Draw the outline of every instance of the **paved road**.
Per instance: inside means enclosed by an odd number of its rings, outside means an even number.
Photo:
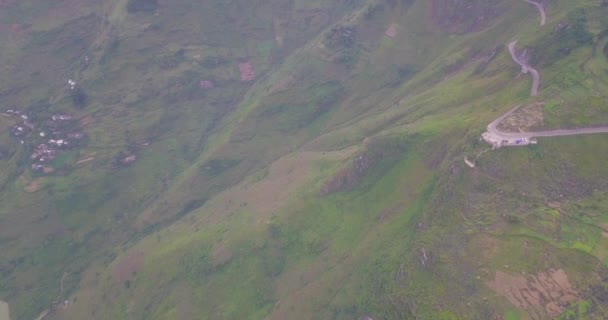
[[[608,133],[608,126],[603,126],[583,128],[573,129],[561,129],[531,132],[518,133],[501,131],[497,128],[498,124],[511,114],[517,110],[521,106],[517,106],[501,116],[488,125],[487,132],[498,139],[503,140],[508,140],[526,138],[528,139],[540,137],[547,137],[566,136],[590,134],[603,133]]]
[[[539,12],[541,17],[541,21],[540,25],[543,26],[545,25],[546,21],[546,13],[544,8],[540,3],[529,0],[523,0],[526,2],[533,5],[537,8]]]
[[[525,62],[520,60],[515,51],[516,51],[515,47],[517,40],[508,43],[508,49],[510,53],[512,58],[516,63],[522,67],[522,73],[527,74],[529,71],[533,80],[531,88],[531,96],[537,96],[539,91],[540,83],[540,75],[538,71],[530,66]]]
[[[495,147],[499,147],[503,145],[526,145],[533,142],[532,138],[545,137],[568,136],[588,134],[608,133],[608,126],[603,126],[573,129],[561,129],[532,132],[523,132],[517,133],[500,131],[497,127],[503,120],[517,110],[520,106],[518,105],[508,112],[502,115],[488,125],[487,132],[482,135],[482,138]],[[528,72],[531,74],[533,81],[531,89],[531,96],[535,96],[538,94],[540,85],[540,75],[538,71],[530,66],[526,61],[522,61],[517,55],[515,46],[518,41],[513,41],[508,44],[508,49],[512,58],[522,69],[522,73],[527,74]],[[523,0],[536,6],[541,16],[541,27],[546,23],[546,14],[543,6],[539,3],[529,0]]]

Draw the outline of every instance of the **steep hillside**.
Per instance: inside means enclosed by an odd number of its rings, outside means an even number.
[[[538,145],[492,150],[480,137],[489,123],[518,104],[523,107],[499,127],[513,132],[608,125],[608,6],[597,0],[543,2],[547,22],[541,26],[537,5],[517,0],[416,0],[270,1],[58,0],[54,1],[0,1],[0,64],[3,68],[0,123],[0,300],[8,302],[13,319],[118,319],[606,319],[608,292],[608,170],[603,161],[608,155],[606,134],[539,139]],[[539,95],[530,96],[531,81],[514,60],[518,58],[539,71]],[[517,40],[516,58],[511,57],[506,44]],[[462,162],[465,156],[476,161],[473,169]]]

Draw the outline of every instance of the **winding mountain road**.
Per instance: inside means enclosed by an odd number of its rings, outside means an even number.
[[[482,139],[492,145],[492,149],[504,146],[520,146],[537,143],[533,138],[545,137],[569,136],[591,134],[608,133],[608,125],[592,127],[569,129],[561,129],[532,132],[506,132],[498,129],[498,125],[506,118],[517,110],[521,106],[519,105],[492,121],[487,127],[487,131],[482,134]],[[539,94],[540,80],[540,75],[538,71],[530,66],[527,61],[517,54],[516,49],[517,40],[508,43],[508,50],[513,60],[521,67],[524,74],[530,73],[532,77],[531,96],[535,96]],[[531,0],[523,0],[528,3],[533,4],[539,11],[541,18],[541,26],[545,25],[546,21],[546,13],[542,4]],[[465,156],[465,161],[470,167],[474,168],[476,163],[469,161]],[[485,150],[478,154],[477,158],[487,150]]]
[[[540,26],[544,26],[546,23],[546,12],[542,4],[539,3],[534,1],[528,0],[523,0],[526,2],[535,6],[538,10],[540,14],[541,19]]]
[[[537,96],[539,91],[540,83],[540,73],[535,69],[528,65],[526,61],[522,61],[517,55],[515,46],[517,42],[517,40],[508,43],[508,49],[510,53],[512,58],[522,69],[522,73],[526,74],[529,72],[531,75],[533,80],[531,90],[531,96]],[[530,0],[523,0],[526,2],[533,5],[538,9],[541,19],[540,26],[545,26],[547,18],[545,8],[541,3]]]
[[[535,69],[528,65],[527,62],[521,60],[517,55],[515,47],[517,40],[508,43],[508,49],[510,53],[512,58],[517,64],[521,66],[522,70],[522,73],[526,74],[529,72],[532,77],[531,96],[537,96],[539,91],[540,83],[540,73]]]

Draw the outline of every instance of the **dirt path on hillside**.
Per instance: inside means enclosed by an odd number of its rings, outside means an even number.
[[[528,0],[523,0],[526,2],[535,6],[539,12],[541,19],[540,26],[544,26],[546,23],[546,13],[545,9],[542,4],[539,3],[534,1]]]
[[[44,320],[45,317],[50,313],[49,309],[45,310],[34,320]]]
[[[59,306],[63,305],[63,309],[64,308],[68,306],[66,304],[62,304],[64,288],[64,282],[69,273],[65,272],[64,272],[61,278],[60,283],[59,294],[55,301],[52,304],[51,308],[45,310],[40,313],[40,315],[34,320],[44,320],[59,304]]]
[[[540,75],[538,71],[530,66],[529,66],[527,62],[522,60],[517,54],[515,46],[517,42],[517,40],[508,43],[508,49],[510,53],[512,58],[517,64],[521,66],[522,70],[521,72],[525,74],[530,73],[532,77],[531,96],[537,96],[539,91],[540,83]]]

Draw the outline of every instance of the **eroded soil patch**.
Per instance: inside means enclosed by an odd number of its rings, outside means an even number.
[[[143,267],[144,263],[145,256],[144,252],[140,251],[133,251],[135,252],[130,252],[125,256],[121,258],[113,268],[112,272],[114,279],[122,283],[126,282],[136,275],[137,271],[138,271]]]
[[[24,188],[24,191],[29,193],[33,193],[39,191],[41,188],[41,183],[40,179],[35,179],[27,184]]]
[[[214,249],[212,255],[212,262],[215,268],[216,267],[217,267],[225,264],[231,260],[233,255],[230,249],[227,247],[225,243],[219,243]]]
[[[507,132],[529,132],[534,131],[534,129],[542,127],[544,123],[543,111],[544,103],[540,102],[520,108],[504,119],[498,126],[499,130]]]
[[[608,223],[604,223],[600,225],[600,226],[602,230],[602,237],[607,238],[608,238]]]
[[[551,269],[546,272],[542,272],[532,276],[514,275],[506,273],[498,270],[493,280],[486,283],[492,290],[508,299],[514,306],[532,313],[545,313],[551,317],[555,317],[561,314],[566,308],[570,304],[578,300],[578,294],[571,285],[565,272],[561,269],[555,270]]]

